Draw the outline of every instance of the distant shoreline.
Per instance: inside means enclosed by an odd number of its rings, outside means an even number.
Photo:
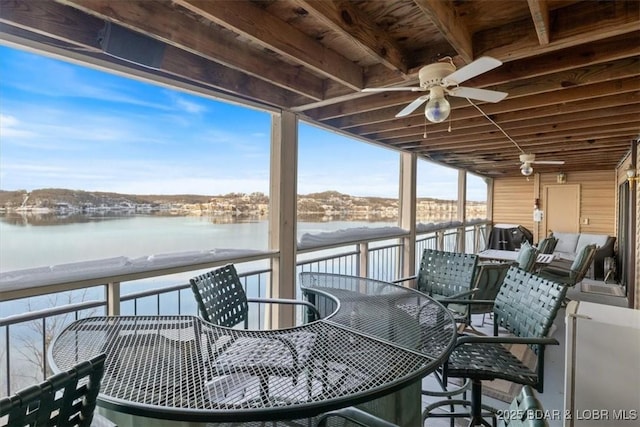
[[[59,216],[82,215],[139,214],[223,217],[269,216],[269,197],[261,192],[248,193],[231,193],[221,196],[174,195],[170,196],[147,196],[112,193],[92,192],[64,189],[42,189],[30,192],[20,191],[7,192],[0,190],[0,212],[13,212],[23,215],[54,215]],[[336,218],[340,220],[363,220],[390,221],[397,220],[399,213],[399,199],[374,197],[358,197],[332,191],[297,196],[297,215],[310,215],[322,218]],[[417,198],[416,203],[416,213],[418,221],[450,221],[457,218],[457,201],[431,198]],[[467,205],[466,217],[471,218],[486,218],[486,202],[477,202],[469,201]]]

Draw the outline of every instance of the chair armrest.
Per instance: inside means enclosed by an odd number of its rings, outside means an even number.
[[[414,276],[409,276],[397,279],[392,281],[391,283],[399,283],[411,280],[417,279],[418,276],[416,275],[412,275]]]
[[[274,304],[300,305],[306,306],[314,313],[315,320],[320,319],[320,313],[314,305],[307,301],[292,299],[286,299],[264,298],[247,298],[247,302],[267,303]]]
[[[550,265],[541,268],[539,273],[545,273],[558,274],[562,275],[563,274],[568,274],[572,272],[569,265],[565,266],[559,265]]]
[[[468,290],[452,295],[448,297],[439,299],[438,302],[445,303],[443,302],[450,303],[458,299],[460,299],[473,295],[478,289],[479,288],[474,288],[469,290]],[[462,299],[464,300],[462,301],[468,301],[466,300]]]
[[[316,426],[319,427],[325,427],[327,424],[328,418],[333,417],[341,418],[352,422],[360,426],[367,427],[398,427],[397,425],[387,421],[354,407],[347,407],[323,414],[318,418]]]
[[[459,299],[452,299],[446,298],[448,299],[438,300],[438,302],[444,305],[453,304],[476,305],[493,305],[495,302],[495,300],[481,300]]]
[[[455,346],[457,346],[468,343],[488,343],[511,344],[521,344],[544,345],[559,345],[559,342],[554,338],[546,337],[542,338],[532,337],[517,337],[473,336],[466,335],[458,337]]]

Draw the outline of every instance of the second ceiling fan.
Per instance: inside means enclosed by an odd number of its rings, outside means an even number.
[[[522,152],[519,157],[521,164],[520,169],[523,176],[529,176],[533,174],[533,169],[532,164],[541,164],[558,165],[562,165],[566,162],[562,160],[536,160],[535,154]]]
[[[450,110],[449,102],[445,99],[445,94],[460,97],[495,103],[505,98],[508,94],[504,92],[459,86],[460,83],[500,66],[502,62],[494,58],[484,56],[457,70],[453,62],[438,62],[422,67],[419,72],[420,87],[365,88],[361,91],[366,92],[402,91],[423,92],[430,92],[417,98],[399,112],[395,117],[403,117],[409,115],[426,101],[425,114],[428,120],[435,123],[439,123],[443,121],[449,116]]]

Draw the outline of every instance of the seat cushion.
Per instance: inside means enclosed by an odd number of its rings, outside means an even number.
[[[595,250],[596,245],[591,244],[585,246],[577,255],[571,266],[571,270],[576,271],[581,270],[584,266],[584,264],[587,260],[590,255],[590,251]],[[588,248],[593,247],[593,250]]]
[[[573,261],[576,257],[576,253],[574,252],[562,252],[554,251],[553,254],[554,255],[556,259],[569,261]]]
[[[572,233],[554,232],[553,237],[557,238],[558,242],[555,249],[556,252],[573,253],[577,252],[576,250],[579,237],[579,233]]]
[[[535,247],[532,246],[526,241],[522,243],[516,260],[518,267],[526,271],[530,271],[533,267],[535,263],[538,253]]]
[[[582,233],[584,234],[580,234],[576,247],[576,253],[578,253],[586,246],[590,244],[594,244],[598,247],[605,246],[609,237],[608,235],[602,234],[588,234]]]

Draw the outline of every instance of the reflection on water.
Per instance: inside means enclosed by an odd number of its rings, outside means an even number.
[[[31,213],[7,212],[0,215],[0,221],[13,225],[20,226],[46,226],[63,225],[77,223],[85,223],[95,221],[100,221],[129,218],[136,214],[123,212],[119,213],[114,212],[88,213],[71,213],[67,214],[45,213]]]
[[[79,223],[128,219],[139,217],[183,217],[189,215],[171,213],[170,211],[161,211],[143,214],[137,213],[133,211],[98,211],[94,212],[78,212],[62,214],[53,212],[45,213],[19,212],[8,212],[0,214],[0,221],[13,225],[22,226],[46,226],[65,225]],[[203,217],[213,224],[229,224],[258,222],[266,219],[266,216],[248,215],[217,215]]]
[[[268,220],[267,215],[250,215],[242,214],[234,215],[228,214],[203,216],[178,214],[167,211],[160,211],[142,214],[131,211],[103,211],[63,213],[50,212],[46,213],[22,212],[9,211],[0,213],[0,221],[14,226],[50,226],[103,221],[129,219],[139,217],[197,217],[204,218],[212,224],[231,224],[254,223]],[[316,222],[327,223],[337,221],[383,222],[395,221],[397,219],[374,214],[359,215],[355,214],[347,215],[329,216],[320,214],[298,214],[298,222]]]

